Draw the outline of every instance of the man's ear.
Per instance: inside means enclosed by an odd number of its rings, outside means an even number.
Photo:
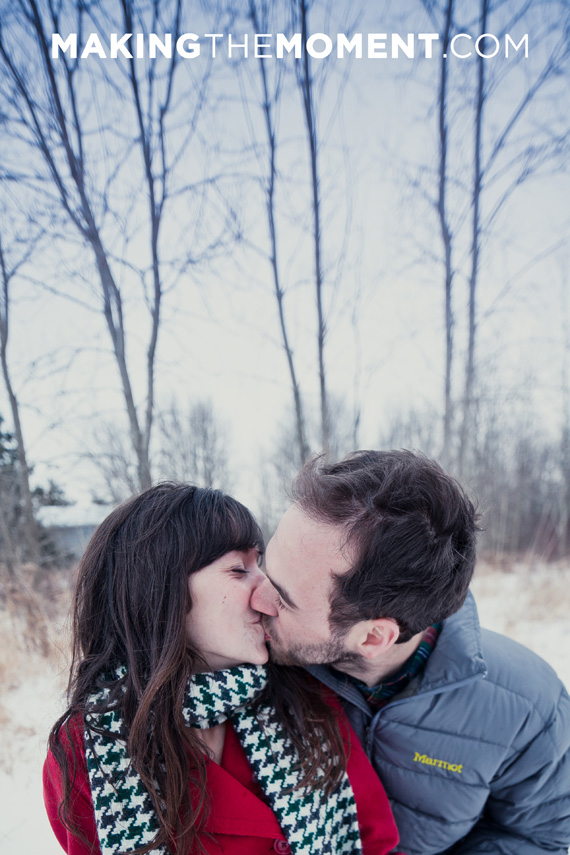
[[[388,618],[382,618],[370,621],[363,621],[358,627],[358,631],[353,641],[356,645],[356,652],[366,659],[374,659],[386,653],[396,642],[400,634],[400,630],[396,621]]]

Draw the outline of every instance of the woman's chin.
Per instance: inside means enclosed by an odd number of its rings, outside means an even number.
[[[250,664],[257,665],[262,665],[267,663],[269,659],[269,652],[267,647],[264,643],[262,650],[258,650],[254,656],[250,659]]]

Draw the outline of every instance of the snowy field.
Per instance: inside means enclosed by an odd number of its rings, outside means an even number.
[[[62,709],[66,666],[64,653],[67,635],[64,625],[53,627],[53,655],[47,660],[36,653],[24,652],[13,644],[14,637],[21,636],[21,628],[0,613],[0,684],[0,800],[2,821],[0,825],[0,854],[8,855],[58,855],[62,852],[46,819],[42,800],[41,773],[48,731]],[[570,565],[558,564],[533,568],[526,565],[515,566],[510,572],[504,572],[481,565],[473,584],[482,625],[503,633],[525,644],[549,662],[566,685],[570,687]]]

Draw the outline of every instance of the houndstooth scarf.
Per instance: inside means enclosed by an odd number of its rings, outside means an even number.
[[[271,705],[265,704],[252,711],[251,703],[268,683],[264,666],[243,665],[226,670],[193,675],[189,681],[183,709],[184,718],[191,727],[205,729],[229,720],[236,732],[250,764],[271,808],[276,816],[294,855],[355,855],[362,852],[354,795],[346,772],[337,790],[327,797],[321,789],[312,790],[306,786],[294,789],[301,777],[298,753]],[[123,730],[121,716],[116,709],[104,713],[88,712],[85,717],[85,738],[87,765],[102,855],[114,855],[118,852],[128,852],[152,841],[159,828],[152,801],[130,761],[124,739],[117,740],[96,732],[93,728],[119,735]],[[88,710],[108,699],[110,689],[104,689],[90,696]],[[159,855],[166,855],[167,849],[161,846],[151,850]],[[126,669],[118,669],[114,677],[118,679],[126,674]]]

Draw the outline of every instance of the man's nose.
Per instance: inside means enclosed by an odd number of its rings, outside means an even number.
[[[276,594],[275,590],[268,579],[266,576],[254,590],[250,599],[250,606],[257,612],[271,616],[277,616],[278,612],[276,604]]]

